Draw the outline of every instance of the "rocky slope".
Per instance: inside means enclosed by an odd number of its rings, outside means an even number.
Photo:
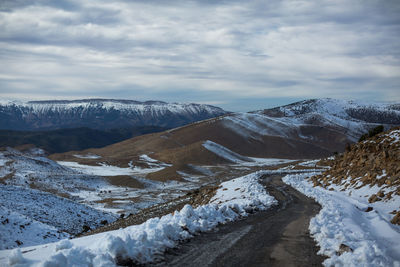
[[[0,105],[0,129],[15,130],[50,130],[54,129],[86,127],[96,129],[100,129],[125,128],[143,126],[156,126],[170,128],[181,126],[189,123],[214,117],[227,113],[220,108],[208,105],[196,104],[189,104],[167,103],[159,101],[150,101],[142,102],[130,100],[96,99],[85,99],[70,101],[63,100],[55,101],[43,101],[17,102],[3,101]]]
[[[400,224],[400,128],[399,127],[386,132],[379,134],[364,141],[355,144],[348,148],[346,152],[337,156],[330,162],[331,168],[322,174],[311,178],[315,186],[321,186],[327,188],[333,186],[332,189],[349,190],[353,191],[353,194],[358,191],[363,192],[363,197],[367,198],[369,203],[373,204],[379,202],[386,203],[397,199],[397,203],[398,209],[391,212],[393,216],[391,222],[395,224]]]

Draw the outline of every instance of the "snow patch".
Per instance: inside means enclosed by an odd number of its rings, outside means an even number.
[[[140,160],[152,163],[156,163],[160,161],[153,159],[147,155],[146,154],[142,154],[139,158],[140,158]]]
[[[89,154],[85,155],[74,154],[73,156],[77,158],[84,159],[100,159],[101,157],[101,156],[93,154]]]
[[[152,168],[143,168],[133,165],[131,161],[128,168],[124,168],[116,166],[109,165],[104,163],[100,163],[100,166],[85,165],[76,162],[58,161],[57,163],[61,165],[69,168],[84,174],[90,175],[101,176],[114,176],[127,175],[127,176],[139,174],[143,174],[147,173],[156,172],[165,168],[166,164]]]
[[[207,141],[203,143],[203,147],[217,155],[222,158],[234,163],[240,163],[248,161],[252,161],[252,159],[243,156],[237,153],[232,151],[225,147],[214,142],[207,140]]]

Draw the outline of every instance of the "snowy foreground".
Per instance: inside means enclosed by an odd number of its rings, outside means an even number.
[[[136,262],[143,263],[155,261],[161,257],[162,252],[177,245],[180,240],[191,238],[194,234],[204,231],[208,231],[214,228],[219,224],[235,220],[243,216],[247,216],[251,210],[264,210],[277,203],[275,199],[267,193],[258,181],[263,172],[257,172],[222,183],[216,194],[211,200],[209,204],[195,208],[187,205],[181,210],[163,217],[151,219],[140,225],[131,226],[123,229],[70,240],[64,240],[54,243],[22,249],[27,252],[23,254],[20,249],[0,251],[0,265],[21,266],[70,266],[74,265],[85,266],[113,266],[130,259]]]
[[[349,192],[336,190],[330,191],[320,187],[313,187],[312,183],[305,179],[315,174],[312,173],[304,174],[298,174],[288,175],[283,178],[284,182],[292,186],[304,194],[313,198],[321,204],[322,208],[319,214],[311,220],[309,228],[311,234],[321,248],[319,252],[329,257],[324,262],[324,266],[400,266],[400,227],[392,224],[388,220],[385,215],[387,207],[381,204],[376,205],[368,203],[367,198],[362,199],[356,189],[350,195]],[[341,244],[348,246],[353,252],[337,253],[340,249]],[[392,200],[398,206],[400,199]],[[372,211],[366,212],[369,206],[373,207]],[[394,203],[386,203],[390,206]]]

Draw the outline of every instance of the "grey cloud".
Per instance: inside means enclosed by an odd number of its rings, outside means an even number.
[[[0,60],[4,63],[0,67],[0,96],[24,95],[34,97],[47,95],[51,98],[79,96],[141,97],[172,101],[200,102],[215,101],[238,107],[240,99],[250,107],[251,100],[271,98],[277,101],[324,96],[344,98],[360,97],[360,91],[367,97],[382,99],[393,98],[399,85],[400,65],[400,5],[398,1],[334,1],[148,1],[10,1],[2,1],[0,9]],[[374,96],[374,90],[381,92]]]

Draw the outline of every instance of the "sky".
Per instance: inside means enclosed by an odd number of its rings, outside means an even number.
[[[327,97],[343,99],[374,101],[400,101],[400,1],[341,0],[293,1],[278,0],[260,1],[220,1],[214,0],[194,1],[172,0],[168,1],[146,0],[138,1],[80,0],[76,1],[58,0],[0,0],[0,99],[34,100],[98,98],[145,100],[160,100],[170,102],[188,102],[212,104],[231,111],[246,111],[282,105],[305,99]]]

